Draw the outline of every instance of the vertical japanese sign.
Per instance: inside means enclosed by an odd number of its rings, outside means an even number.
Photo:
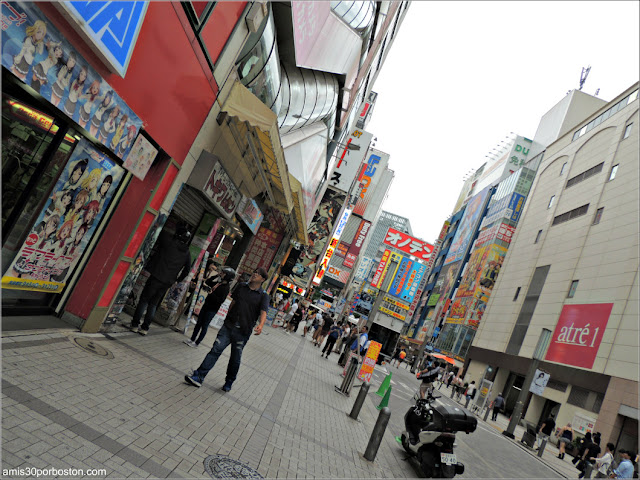
[[[236,187],[218,159],[213,167],[209,178],[204,187],[203,192],[207,195],[222,214],[228,219],[232,218],[242,199],[242,195]]]
[[[95,138],[122,159],[126,160],[135,139],[142,125],[142,121],[114,90],[90,65],[44,15],[35,2],[14,2],[2,1],[1,5],[2,13],[2,64],[24,83],[31,86],[44,98],[85,129]],[[119,20],[112,16],[110,26],[114,27]],[[146,2],[139,2],[146,10]],[[105,2],[91,2],[92,7],[96,4]],[[116,9],[119,2],[112,2]],[[132,5],[138,2],[127,2]]]
[[[389,293],[394,296],[398,297],[403,289],[407,279],[410,270],[413,264],[413,262],[407,257],[401,256],[402,260],[401,261],[395,277],[394,278],[389,289]]]
[[[391,253],[389,250],[385,250],[382,256],[375,273],[370,284],[374,287],[379,288],[383,281],[388,267],[389,260]]]
[[[244,258],[239,268],[239,273],[249,273],[253,272],[258,268],[263,268],[268,272],[275,257],[278,248],[282,240],[283,235],[270,230],[265,227],[261,226],[257,233],[251,241],[248,247]]]
[[[351,214],[351,210],[345,209],[337,225],[333,235],[330,241],[320,265],[312,281],[313,285],[319,285],[328,267],[329,261],[333,255],[348,219]]]
[[[398,295],[401,299],[411,303],[416,295],[422,279],[426,271],[426,266],[418,262],[413,262],[410,269],[404,286]]]
[[[53,189],[49,200],[45,205],[14,260],[5,272],[2,281],[2,288],[8,289],[31,290],[52,293],[61,293],[69,277],[92,238],[124,174],[124,170],[111,159],[93,147],[88,141],[83,139],[78,144],[70,157]]]
[[[365,220],[361,220],[360,224],[357,230],[352,243],[348,250],[344,260],[342,264],[348,268],[353,268],[354,266],[368,232],[371,226],[371,223]]]
[[[358,379],[370,383],[372,378],[373,372],[382,346],[379,342],[371,341],[369,347],[363,360],[362,365],[358,374]]]
[[[338,160],[332,174],[330,181],[330,185],[345,192],[349,191],[354,180],[364,159],[372,139],[372,134],[361,130],[355,129],[346,141],[346,148],[341,148],[338,154]]]
[[[360,173],[357,180],[358,184],[355,195],[355,204],[353,208],[353,213],[361,216],[364,215],[365,211],[382,176],[382,172],[386,169],[389,158],[388,154],[373,149],[369,149],[369,155],[366,161],[362,166]]]

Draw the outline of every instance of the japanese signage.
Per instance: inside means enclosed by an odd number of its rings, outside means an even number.
[[[514,192],[511,197],[508,207],[510,215],[510,220],[517,222],[519,219],[521,213],[524,206],[525,200],[525,196]]]
[[[514,147],[512,149],[510,153],[509,162],[509,166],[518,167],[522,166],[526,163],[527,157],[531,147],[532,141],[524,137],[518,136],[515,141]]]
[[[429,297],[429,298],[426,305],[429,306],[435,306],[440,296],[440,294],[434,294],[432,293]]]
[[[368,159],[362,166],[360,173],[357,180],[358,184],[355,195],[355,205],[353,209],[353,213],[362,216],[364,213],[370,201],[374,191],[388,163],[389,155],[369,148],[369,152],[375,151],[377,153],[369,153]]]
[[[512,238],[515,231],[515,227],[502,223],[501,223],[496,234],[496,238],[506,243],[510,243]]]
[[[258,268],[263,267],[268,273],[278,248],[282,240],[283,235],[270,230],[261,226],[256,235],[252,238],[242,263],[239,269],[240,273],[245,272],[253,272]]]
[[[586,416],[580,412],[575,412],[572,422],[572,428],[574,432],[577,432],[585,436],[587,432],[593,432],[595,427],[596,419],[591,418]]]
[[[336,256],[344,259],[350,247],[350,245],[349,244],[342,241],[338,245],[335,251]]]
[[[338,152],[338,160],[331,176],[330,185],[345,192],[349,191],[363,161],[372,138],[372,134],[361,130],[355,129],[346,141],[346,148],[339,147]]]
[[[406,319],[406,315],[404,315],[393,310],[383,305],[379,309],[379,311],[386,314],[387,315],[392,317],[403,321]]]
[[[540,370],[536,370],[533,380],[530,385],[529,391],[537,395],[542,396],[549,380],[550,374]]]
[[[379,342],[371,341],[368,348],[358,375],[358,379],[370,383],[372,378],[373,372],[382,346]]]
[[[413,264],[413,262],[407,257],[401,256],[402,259],[400,263],[396,274],[393,280],[389,289],[389,293],[395,296],[399,296],[403,289],[408,277],[408,274]]]
[[[355,274],[355,278],[359,280],[365,280],[368,276],[370,271],[373,264],[373,259],[367,257],[361,258],[361,259]]]
[[[408,275],[403,288],[399,295],[400,298],[408,302],[413,302],[419,287],[421,281],[426,271],[426,266],[418,262],[412,262],[412,263],[408,271]]]
[[[454,237],[445,261],[443,265],[445,266],[462,259],[465,254],[473,236],[476,231],[477,225],[481,219],[481,217],[490,188],[486,188],[471,199],[467,205],[463,216],[460,221],[460,225]]]
[[[327,188],[322,201],[308,229],[309,245],[301,249],[295,264],[292,269],[291,277],[294,282],[299,286],[306,289],[315,271],[315,265],[322,252],[333,229],[336,219],[345,200],[345,195]]]
[[[207,195],[222,214],[228,219],[232,218],[236,209],[239,205],[243,195],[238,190],[217,157],[208,180],[203,188],[203,192]]]
[[[66,115],[77,123],[120,158],[125,161],[143,122],[75,49],[42,13],[35,2],[12,2],[2,1],[2,64],[23,82],[29,85]],[[89,8],[102,9],[96,1]],[[111,18],[113,29],[117,23]]]
[[[336,227],[333,235],[326,250],[320,265],[312,281],[313,285],[318,285],[323,277],[328,267],[329,261],[333,255],[348,219],[351,213],[351,210],[345,209]]]
[[[238,207],[238,215],[245,223],[253,233],[254,235],[256,235],[264,217],[256,202],[252,199],[245,197],[244,196]]]
[[[75,22],[76,28],[83,38],[95,47],[94,51],[111,70],[124,77],[135,46],[138,34],[141,28],[148,5],[148,1],[104,1],[98,2],[71,1],[67,2],[60,2],[59,6],[67,12]]]
[[[360,224],[355,234],[354,239],[346,255],[343,265],[352,269],[359,254],[367,234],[371,227],[371,223],[365,220],[361,220]]]
[[[429,259],[434,248],[433,245],[392,228],[389,228],[385,237],[384,243],[393,247],[403,252],[425,260]]]
[[[89,141],[83,139],[79,141],[56,183],[47,202],[43,208],[18,253],[2,277],[2,288],[11,289],[40,291],[50,293],[61,293],[67,281],[94,234],[111,201],[124,174],[124,170],[108,157],[93,147]]]
[[[345,285],[348,280],[350,273],[348,270],[343,270],[333,266],[329,266],[326,272],[327,277],[333,278],[333,279],[337,280]]]
[[[545,360],[588,369],[592,368],[606,328],[611,311],[614,303],[603,303],[601,304],[564,305],[554,332]]]
[[[372,280],[371,283],[372,286],[378,288],[384,279],[384,277],[388,268],[389,258],[391,254],[390,250],[385,250],[380,261]]]
[[[159,151],[142,135],[138,135],[129,154],[123,164],[124,168],[132,172],[133,175],[142,180],[144,179],[156,156]]]

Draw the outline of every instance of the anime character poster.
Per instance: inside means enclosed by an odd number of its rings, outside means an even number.
[[[468,262],[468,266],[463,277],[462,278],[456,296],[459,297],[472,297],[476,288],[479,277],[484,267],[484,262],[485,262],[489,247],[485,246],[484,247],[476,248],[472,253]]]
[[[344,194],[327,189],[318,209],[308,229],[309,244],[301,249],[298,259],[292,270],[291,279],[300,287],[306,289],[309,282],[315,273],[315,266],[333,232],[334,224],[346,197]]]
[[[132,172],[132,174],[143,181],[146,175],[158,153],[158,149],[153,146],[143,135],[138,135],[132,147],[123,164],[124,168]]]
[[[105,154],[98,151],[86,140],[80,140],[53,189],[49,199],[38,216],[33,227],[12,263],[5,272],[2,281],[2,288],[40,291],[52,293],[61,293],[69,276],[85,250],[110,203],[114,194],[124,175],[124,170]]]
[[[468,203],[458,229],[454,237],[448,253],[443,264],[445,266],[454,262],[461,260],[464,256],[470,243],[472,238],[475,233],[482,214],[484,210],[490,189],[488,186],[471,199]]]
[[[35,2],[14,2],[2,1],[2,65],[90,133],[95,138],[122,159],[126,159],[143,122],[75,49],[44,15]]]

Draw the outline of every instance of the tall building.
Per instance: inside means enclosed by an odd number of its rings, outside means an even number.
[[[495,392],[504,392],[507,413],[512,411],[543,327],[552,332],[551,342],[539,368],[544,383],[527,399],[525,419],[535,425],[554,412],[558,426],[571,422],[575,431],[582,434],[589,430],[602,432],[602,445],[610,441],[620,448],[638,451],[638,337],[638,273],[639,261],[638,246],[639,210],[638,87],[637,83],[587,116],[570,123],[558,139],[547,146],[522,215],[466,360],[467,377],[479,380],[491,366]]]

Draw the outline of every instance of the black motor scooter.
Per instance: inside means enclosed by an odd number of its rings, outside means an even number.
[[[445,478],[452,478],[456,475],[464,474],[464,465],[458,461],[454,452],[455,442],[455,433],[464,431],[467,435],[477,429],[477,420],[472,413],[460,406],[433,405],[435,400],[441,396],[434,396],[430,388],[425,399],[418,398],[415,405],[409,408],[404,418],[405,424],[405,429],[400,438],[403,448],[411,455],[417,458],[426,477]]]

